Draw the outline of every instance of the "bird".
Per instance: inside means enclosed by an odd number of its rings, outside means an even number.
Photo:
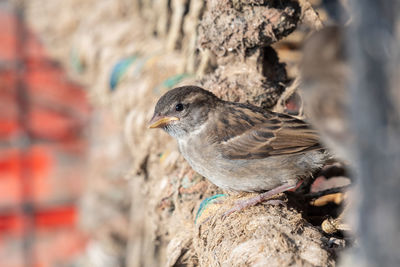
[[[275,195],[294,188],[302,181],[311,177],[312,173],[322,168],[325,162],[329,159],[329,155],[320,144],[317,132],[305,122],[292,116],[273,112],[250,104],[225,101],[217,97],[211,92],[196,86],[182,86],[166,92],[158,101],[154,109],[154,114],[149,124],[149,128],[160,128],[176,139],[181,153],[192,168],[198,173],[223,190],[230,192],[254,192],[258,193],[255,197],[238,202],[230,212],[239,211],[247,207],[252,206],[269,199]]]

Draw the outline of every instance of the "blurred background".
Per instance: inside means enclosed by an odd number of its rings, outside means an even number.
[[[0,266],[54,266],[69,265],[77,261],[84,251],[87,241],[86,235],[78,228],[78,201],[82,194],[87,175],[87,155],[88,151],[87,126],[90,114],[90,109],[84,89],[67,78],[61,66],[50,57],[37,35],[27,24],[24,17],[24,10],[18,8],[9,1],[0,1],[0,8],[0,172]]]
[[[95,266],[216,266],[223,263],[227,266],[251,266],[266,262],[275,266],[336,266],[340,253],[354,244],[348,225],[342,222],[348,194],[344,190],[332,192],[318,203],[312,203],[304,210],[287,210],[277,214],[272,211],[268,220],[259,212],[250,212],[246,217],[226,222],[218,230],[210,222],[214,211],[197,214],[203,200],[223,192],[191,170],[178,151],[175,142],[160,131],[148,131],[147,126],[157,99],[172,87],[188,84],[203,86],[225,100],[245,102],[306,119],[305,104],[317,107],[313,120],[327,146],[340,155],[347,164],[353,157],[346,144],[355,143],[348,131],[349,104],[345,95],[350,73],[341,38],[329,32],[316,39],[303,51],[304,41],[313,33],[332,25],[342,27],[352,21],[347,0],[282,0],[276,1],[254,0],[233,1],[223,0],[0,0],[0,267]],[[337,161],[333,171],[319,174],[315,183],[307,189],[310,194],[350,184],[349,174],[342,161]],[[315,89],[301,95],[300,76],[307,88]],[[323,223],[334,222],[332,231],[325,229]],[[392,75],[391,83],[397,84],[400,75]],[[393,99],[399,99],[399,90],[393,90]],[[250,219],[254,219],[256,227],[248,227]],[[282,242],[271,242],[271,234],[274,239],[279,237]],[[398,53],[392,53],[393,59],[400,58]]]
[[[277,3],[264,7],[261,12],[238,2],[236,6],[229,2],[208,1],[209,7],[202,1],[58,0],[2,1],[0,3],[0,139],[0,265],[6,267],[33,266],[120,266],[198,265],[198,259],[190,245],[191,235],[183,234],[193,227],[181,229],[182,222],[192,221],[196,208],[204,197],[219,191],[202,178],[189,174],[187,165],[180,157],[173,142],[158,132],[147,133],[146,125],[156,100],[165,91],[180,84],[199,84],[230,100],[247,101],[283,112],[299,115],[301,103],[297,92],[292,89],[283,92],[298,75],[298,66],[301,56],[301,43],[310,31],[322,28],[322,21],[338,19],[329,16],[321,1],[302,1],[300,6],[291,2]],[[260,39],[250,37],[248,43],[241,47],[243,25],[236,25],[239,32],[231,33],[224,21],[236,16],[263,26],[263,21],[274,21],[269,25],[253,29],[248,34],[258,35],[257,31],[262,31],[267,37]],[[222,49],[229,49],[236,57],[255,58],[244,53],[248,47],[259,47],[255,57],[264,58],[262,68],[251,59],[247,61],[228,60]],[[213,17],[222,18],[214,27],[210,24]],[[216,58],[210,51],[221,49]],[[217,38],[232,35],[232,40]],[[285,16],[287,21],[274,19]],[[279,43],[275,42],[292,33]]]

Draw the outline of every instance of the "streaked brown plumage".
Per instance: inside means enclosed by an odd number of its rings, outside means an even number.
[[[293,188],[302,179],[310,177],[311,173],[322,167],[328,156],[320,147],[318,135],[305,122],[288,115],[271,112],[252,105],[224,101],[218,98],[210,92],[196,86],[187,86],[174,89],[162,96],[156,105],[154,115],[151,121],[150,128],[162,128],[178,141],[179,148],[182,154],[195,171],[206,177],[212,182],[225,190],[243,192],[263,192],[271,190],[275,194]]]

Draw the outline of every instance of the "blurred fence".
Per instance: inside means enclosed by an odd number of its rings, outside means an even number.
[[[85,172],[84,160],[87,146],[84,130],[89,116],[89,109],[84,91],[75,84],[68,81],[60,67],[50,60],[34,33],[29,30],[24,23],[23,10],[12,7],[9,2],[3,0],[0,4],[0,66],[0,237],[0,265],[4,267],[31,266],[54,266],[61,262],[68,263],[72,258],[76,260],[84,248],[85,238],[77,228],[77,200],[84,184]]]

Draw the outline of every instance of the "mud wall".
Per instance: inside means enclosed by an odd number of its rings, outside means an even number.
[[[322,27],[322,21],[308,1],[235,1],[167,0],[151,1],[119,0],[56,0],[50,1],[32,0],[26,2],[27,18],[32,27],[41,33],[42,41],[69,72],[72,78],[87,86],[87,94],[93,106],[93,116],[89,133],[92,142],[90,156],[91,160],[88,187],[81,204],[81,225],[91,236],[86,261],[89,266],[234,266],[263,265],[267,263],[271,266],[335,266],[335,254],[330,247],[329,237],[303,217],[299,208],[288,198],[283,206],[257,206],[226,218],[220,215],[233,202],[229,197],[224,203],[214,202],[196,218],[200,203],[206,198],[223,192],[191,170],[179,153],[174,140],[161,131],[149,131],[147,127],[155,102],[164,92],[178,85],[191,84],[199,85],[228,100],[253,103],[262,107],[302,116],[301,102],[296,92],[297,63],[300,57],[299,45],[308,33]]]

